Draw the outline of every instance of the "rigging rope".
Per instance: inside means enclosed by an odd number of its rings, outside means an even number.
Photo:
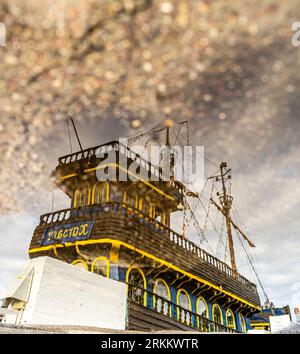
[[[208,180],[208,178],[206,178],[206,180],[201,192],[197,199],[197,201],[192,209],[194,213],[196,209],[197,209],[200,202],[200,200],[199,200],[202,196],[207,184]],[[190,218],[188,222],[190,222],[191,218],[191,215]]]
[[[237,230],[235,230],[237,234],[242,247],[245,253],[249,263],[260,286],[263,293],[266,301],[269,301],[269,298],[265,290],[265,286],[262,274],[256,268],[253,261],[250,256],[245,247],[240,236],[240,235]],[[244,226],[240,219],[238,212],[234,204],[233,205],[233,212],[239,223],[240,223]]]
[[[175,138],[174,144],[172,145],[176,145],[176,143],[178,139],[179,134],[181,129],[181,126],[179,126],[176,137]]]
[[[247,231],[247,230],[244,223],[243,222],[240,217],[236,207],[233,201],[233,204],[232,204],[234,216],[236,217],[238,222],[241,224],[245,231]],[[261,270],[257,269],[258,268],[257,266],[256,270],[260,277],[260,279],[263,285],[265,286],[265,282],[263,278],[263,276]],[[256,258],[256,262],[257,264],[259,263],[257,257],[254,258]],[[256,257],[256,255],[255,250],[254,248],[253,252]]]
[[[152,133],[157,133],[165,129],[165,127],[162,128],[162,123],[159,123],[155,125],[155,126],[148,130],[143,133],[136,135],[134,135],[127,137],[127,144],[130,145],[135,142],[144,137]]]
[[[207,226],[207,222],[209,217],[210,207],[211,207],[211,203],[209,201],[208,208],[206,213],[206,217],[204,223],[204,230],[206,230]],[[214,184],[213,182],[210,195],[210,200],[212,197],[214,188]]]
[[[215,224],[211,218],[209,214],[210,206],[211,205],[210,200],[209,200],[203,196],[204,200],[205,198],[206,200],[209,204],[208,204],[209,206],[207,210],[206,209],[201,199],[199,199],[204,210],[207,216],[207,220],[209,220],[211,224],[212,225],[214,230],[216,233],[216,234],[220,236],[220,233],[217,228]],[[226,242],[225,244],[223,240],[221,240],[221,242],[223,245],[226,250]]]
[[[200,241],[202,244],[201,240],[203,240],[206,244],[210,251],[210,252],[214,252],[213,251],[202,229],[200,225],[198,220],[193,212],[190,207],[187,201],[187,205],[189,208],[189,210],[191,213],[194,223],[193,223],[200,239]]]
[[[199,237],[200,243],[204,242],[212,253],[213,253],[211,246],[206,237],[204,233],[194,212],[200,202],[206,214],[206,227],[207,225],[207,220],[210,220],[217,234],[220,235],[214,223],[211,219],[208,213],[210,208],[210,200],[209,203],[209,207],[207,212],[201,198],[207,185],[208,178],[205,174],[206,180],[204,186],[201,192],[200,196],[198,196],[198,202],[194,208],[191,208],[184,195],[184,201],[183,222],[183,229],[185,234],[187,228],[193,219],[193,224]],[[128,137],[127,140],[128,145],[152,133],[157,133],[165,129],[160,122],[155,126],[147,131],[141,134],[134,136]],[[181,143],[180,135],[182,125],[186,125],[186,145],[190,146],[189,121],[178,123],[179,127],[176,135],[174,145],[178,142],[181,146],[185,146]],[[185,177],[187,174],[187,178],[185,178],[186,184],[191,185],[191,183],[187,180],[190,174],[190,171],[185,171],[184,167],[181,163],[182,170]],[[219,168],[219,166],[203,154],[201,154],[206,161],[215,167]],[[190,213],[189,220],[186,214],[186,209],[188,209]],[[148,140],[145,145],[147,147]],[[214,186],[212,186],[212,194],[213,190]],[[162,156],[160,156],[161,161]]]
[[[144,145],[144,149],[141,155],[142,156],[143,156],[147,148],[148,144],[151,139],[151,137],[149,137],[146,141]]]
[[[237,234],[238,238],[245,253],[249,263],[253,271],[260,286],[262,290],[265,297],[266,302],[270,301],[269,300],[268,296],[263,285],[257,272],[254,266],[254,265],[251,260],[249,255],[248,254],[247,250],[245,248],[239,233],[235,230]]]
[[[216,253],[221,255],[221,249],[220,251],[221,245],[221,243],[224,247],[225,245],[225,253],[224,257],[225,263],[226,261],[226,250],[227,248],[225,244],[224,246],[223,237],[223,231],[224,223],[225,219],[223,215],[221,215],[221,226],[219,236],[217,243],[217,249]]]
[[[211,249],[211,248],[204,234],[206,230],[207,226],[207,221],[210,221],[214,229],[219,236],[217,247],[217,253],[220,243],[223,243],[225,251],[224,254],[225,263],[228,255],[228,250],[226,244],[223,240],[223,235],[222,235],[224,224],[224,218],[222,218],[221,229],[219,233],[217,228],[209,214],[211,202],[208,200],[209,205],[207,211],[201,199],[207,183],[208,179],[206,175],[206,181],[204,186],[199,197],[198,198],[198,202],[194,208],[190,208],[191,215],[188,224],[193,217],[195,226],[197,231],[200,229],[201,231],[201,238],[205,240]],[[240,235],[237,230],[235,230],[237,234],[247,258],[254,273],[261,288],[266,299],[268,299],[263,283],[261,274],[258,273],[255,267],[242,242]],[[194,213],[195,210],[198,206],[200,200],[200,204],[201,203],[206,215],[205,221],[203,229],[201,229],[200,225]],[[208,158],[203,154],[204,159],[219,169],[219,166]],[[228,188],[230,194],[231,194],[232,184],[231,179]],[[213,193],[214,187],[214,182],[211,191],[211,198]],[[178,131],[176,138],[176,143],[178,138],[180,143],[179,135]],[[187,141],[189,138],[188,131],[187,133]],[[188,122],[187,127],[188,129]]]

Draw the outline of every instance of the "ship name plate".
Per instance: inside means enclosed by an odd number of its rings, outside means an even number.
[[[83,221],[77,222],[61,225],[57,225],[53,227],[45,229],[42,239],[41,244],[42,246],[65,243],[69,242],[74,243],[80,240],[86,240],[90,238],[91,232],[94,224],[94,220],[92,221]]]

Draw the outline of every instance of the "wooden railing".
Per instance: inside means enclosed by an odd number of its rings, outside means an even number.
[[[112,142],[107,144],[103,144],[98,146],[92,147],[79,151],[69,154],[63,156],[58,158],[59,165],[67,164],[70,163],[86,159],[88,159],[93,156],[97,155],[97,152],[100,152],[101,149],[103,149],[103,152],[108,152],[112,150],[116,150],[119,144],[116,140]]]
[[[139,305],[161,314],[169,317],[181,323],[198,331],[205,332],[216,332],[239,333],[236,329],[231,328],[219,323],[213,321],[205,317],[195,313],[172,302],[158,295],[135,284],[127,283],[128,289],[128,298]]]
[[[139,165],[145,171],[149,174],[149,181],[154,180],[167,181],[175,188],[181,193],[183,192],[181,184],[176,181],[171,181],[169,177],[164,175],[162,170],[160,167],[156,166],[140,156],[140,155],[132,150],[127,146],[116,141],[111,142],[106,144],[88,148],[84,150],[75,152],[58,158],[59,166],[85,160],[88,161],[93,157],[96,158],[100,153],[103,154],[113,151],[123,154],[127,158],[133,161]]]
[[[211,265],[227,275],[234,278],[254,292],[257,292],[256,285],[238,273],[233,276],[233,270],[225,263],[213,256],[190,241],[186,239],[181,235],[156,220],[151,218],[140,210],[122,202],[111,202],[107,203],[97,204],[91,206],[67,209],[61,210],[51,213],[44,214],[40,216],[40,226],[48,226],[59,223],[63,223],[70,220],[79,219],[90,218],[99,214],[109,212],[121,213],[127,215],[128,217],[133,215],[139,218],[140,222],[143,222],[148,227],[155,231],[167,236],[176,245],[194,254],[203,261]]]

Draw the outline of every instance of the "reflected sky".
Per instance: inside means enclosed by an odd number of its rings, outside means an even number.
[[[166,113],[176,121],[189,119],[191,144],[205,146],[205,155],[215,163],[225,159],[233,170],[233,196],[244,226],[257,245],[256,254],[270,298],[279,305],[300,303],[298,282],[299,270],[300,124],[299,113],[300,49],[291,45],[291,24],[299,19],[300,7],[298,1],[234,1],[230,5],[225,1],[162,1],[140,0],[106,1],[39,1],[1,0],[0,5],[0,17],[7,27],[7,46],[0,48],[0,143],[1,165],[0,182],[1,238],[3,246],[0,252],[1,259],[11,270],[1,274],[5,283],[17,267],[15,261],[25,259],[24,244],[28,244],[38,215],[51,209],[52,196],[51,173],[59,156],[70,152],[65,120],[68,115],[75,119],[84,147],[100,144],[119,137],[134,134],[148,129],[163,119]],[[55,208],[66,207],[68,201],[57,191],[55,195]],[[249,268],[240,249],[238,255],[241,272],[248,274]],[[215,166],[206,162],[206,175],[215,172]],[[73,139],[73,150],[77,143]]]

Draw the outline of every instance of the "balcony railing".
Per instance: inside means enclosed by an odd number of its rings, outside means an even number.
[[[120,143],[117,141],[112,141],[112,142],[94,147],[91,147],[84,150],[75,152],[58,158],[59,166],[85,160],[88,161],[93,157],[97,157],[100,153],[103,154],[113,151],[123,154],[126,158],[130,159],[140,166],[143,170],[147,171],[150,175],[154,177],[154,181],[161,180],[159,181],[164,181],[168,180],[169,183],[181,193],[183,192],[181,183],[177,181],[171,181],[169,177],[164,175],[162,170],[160,167],[156,166],[140,156],[140,155],[129,148],[125,145]]]
[[[135,208],[130,205],[120,202],[111,202],[107,203],[97,204],[91,206],[67,209],[61,210],[51,213],[44,214],[40,216],[40,226],[46,226],[64,222],[68,220],[77,219],[90,218],[99,214],[109,212],[113,212],[123,214],[129,217],[133,215],[139,218],[140,222],[144,223],[149,228],[164,235],[168,235],[169,239],[178,246],[194,254],[203,261],[211,265],[227,275],[237,280],[242,284],[248,287],[251,291],[256,292],[257,290],[256,285],[241,275],[237,273],[234,275],[232,270],[228,265],[197,246],[192,242],[186,239],[181,235],[154,219],[151,218],[140,210]]]
[[[189,327],[198,331],[205,332],[216,332],[239,333],[236,329],[231,328],[219,323],[213,321],[205,317],[195,313],[172,302],[162,297],[135,284],[128,284],[128,298],[139,305],[149,309],[165,316],[167,316]]]
[[[100,145],[99,146],[91,147],[86,149],[62,156],[58,158],[59,165],[67,164],[70,163],[82,160],[91,158],[91,157],[96,155],[101,152],[106,153],[104,152],[108,152],[112,150],[116,150],[119,144],[117,141],[114,141],[109,143]]]

